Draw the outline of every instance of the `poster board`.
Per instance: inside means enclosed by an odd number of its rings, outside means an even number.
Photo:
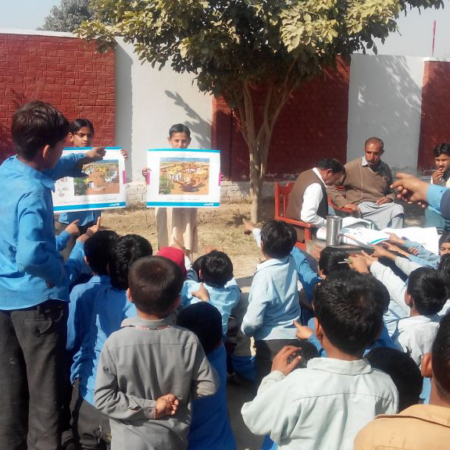
[[[147,207],[202,208],[216,208],[220,206],[220,186],[221,182],[220,167],[220,150],[182,149],[148,149],[147,154],[147,166],[149,170],[147,176]]]
[[[120,151],[121,147],[105,147],[106,153],[103,160],[84,165],[83,170],[85,177],[79,178],[66,177],[58,180],[55,184],[55,191],[53,194],[53,199],[54,211],[58,213],[91,210],[97,210],[125,208],[126,204],[125,177],[125,166],[124,159]],[[63,154],[74,153],[85,153],[91,148],[76,148],[68,147],[63,150]]]

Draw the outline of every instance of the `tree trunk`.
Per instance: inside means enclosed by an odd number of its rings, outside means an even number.
[[[269,84],[267,90],[262,111],[258,114],[261,122],[257,125],[255,122],[254,103],[248,82],[243,87],[243,100],[238,106],[242,134],[247,144],[249,151],[250,173],[250,196],[252,200],[251,215],[251,222],[256,223],[261,220],[262,191],[264,178],[266,171],[269,150],[274,126],[282,109],[286,103],[292,90],[287,88],[287,86],[280,90],[276,90],[273,86]]]

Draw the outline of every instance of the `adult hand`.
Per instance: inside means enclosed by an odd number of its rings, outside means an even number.
[[[297,353],[301,350],[297,347],[293,346],[285,346],[278,353],[274,358],[272,364],[272,371],[278,371],[282,372],[285,376],[292,372],[301,360],[301,356]]]
[[[75,236],[79,234],[79,230],[78,226],[79,220],[77,219],[68,225],[64,230],[73,236]]]
[[[345,208],[349,209],[354,213],[360,214],[360,210],[359,206],[354,204],[348,203],[344,205],[344,209]]]
[[[95,147],[86,153],[86,158],[87,158],[93,162],[97,161],[102,160],[106,153],[106,151],[104,147]]]
[[[376,205],[380,206],[381,205],[388,203],[392,201],[391,199],[385,196],[383,197],[382,197],[376,201]]]
[[[427,195],[428,183],[425,182],[409,174],[400,172],[396,174],[397,179],[393,183],[390,187],[396,191],[397,198],[404,201],[408,203],[417,203],[423,207],[426,207],[427,203]]]
[[[440,168],[433,172],[432,177],[433,183],[438,185],[442,184],[442,180],[444,173],[444,169],[442,168]]]
[[[171,416],[175,415],[179,405],[179,400],[172,394],[168,394],[158,398],[156,401],[155,414],[155,419],[161,418],[165,416]]]
[[[297,330],[296,335],[297,338],[302,340],[306,340],[310,338],[313,333],[313,331],[307,326],[303,326],[297,321],[293,322]]]

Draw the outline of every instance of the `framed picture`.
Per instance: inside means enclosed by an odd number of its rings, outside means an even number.
[[[220,151],[216,150],[184,149],[148,149],[147,154],[147,165],[149,169],[147,177],[147,207],[181,207],[186,208],[219,207],[220,203]]]
[[[125,166],[124,159],[120,151],[121,147],[105,147],[106,153],[103,160],[96,162],[83,165],[84,178],[76,178],[66,177],[58,180],[55,185],[55,191],[53,195],[54,212],[69,212],[89,210],[96,210],[125,208],[126,204],[125,180]],[[73,153],[85,153],[90,148],[80,148],[65,148],[62,154]]]

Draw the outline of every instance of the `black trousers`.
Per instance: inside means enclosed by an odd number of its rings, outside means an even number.
[[[0,449],[17,450],[59,450],[61,446],[61,405],[65,386],[63,381],[65,348],[67,339],[67,321],[68,303],[56,300],[49,300],[39,305],[22,310],[0,311]]]
[[[72,413],[73,427],[74,434],[76,439],[80,444],[83,450],[103,450],[110,449],[111,445],[111,431],[108,417],[89,403],[79,396],[74,409]],[[74,392],[76,388],[74,385]]]

